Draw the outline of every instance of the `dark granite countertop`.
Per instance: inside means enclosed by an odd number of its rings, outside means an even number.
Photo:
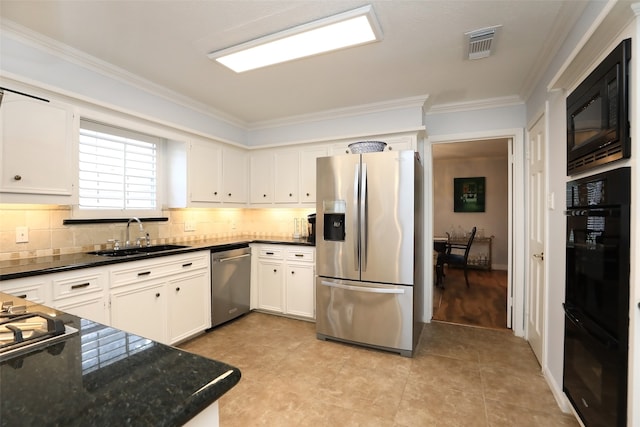
[[[12,260],[0,262],[0,281],[25,277],[100,266],[125,262],[185,253],[203,250],[224,250],[238,244],[260,243],[271,244],[280,244],[314,246],[314,244],[305,239],[269,238],[234,237],[182,242],[177,243],[189,247],[154,253],[131,255],[120,257],[108,257],[83,253],[47,256]]]
[[[78,332],[59,342],[33,352],[11,357],[0,362],[0,383],[2,394],[0,401],[0,426],[181,426],[217,400],[239,382],[242,373],[235,367],[84,319],[41,306],[46,313],[55,313]],[[13,298],[9,295],[0,293],[0,302]]]

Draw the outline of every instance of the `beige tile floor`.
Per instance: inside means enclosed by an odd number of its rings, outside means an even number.
[[[527,343],[506,330],[494,330],[435,322],[425,325],[417,351],[413,358],[405,358],[395,354],[340,343],[320,341],[315,338],[315,324],[261,313],[252,313],[180,346],[186,350],[229,363],[239,368],[242,373],[241,382],[220,399],[220,421],[222,427],[244,426],[387,426],[402,427],[425,426],[579,426],[574,417],[561,412],[540,372],[539,366]]]

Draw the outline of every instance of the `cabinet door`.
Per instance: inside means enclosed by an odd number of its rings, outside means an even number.
[[[250,200],[251,204],[255,204],[272,203],[274,199],[274,176],[273,172],[274,168],[274,163],[273,154],[268,151],[263,153],[252,153],[250,159]]]
[[[225,148],[222,153],[223,157],[223,162],[222,166],[223,174],[223,201],[231,203],[246,203],[247,199],[247,170],[245,153],[239,150],[229,148]]]
[[[76,157],[72,152],[72,129],[73,115],[70,109],[65,106],[40,101],[5,92],[0,110],[1,145],[0,172],[0,191],[10,193],[32,194],[58,196],[71,196],[74,182],[73,175],[77,168],[72,162]]]
[[[313,264],[290,264],[287,266],[285,287],[286,291],[286,305],[285,313],[302,317],[315,318],[315,303],[314,280],[314,269]]]
[[[220,202],[222,199],[222,148],[212,143],[200,143],[193,142],[190,147],[188,172],[189,176],[190,198],[190,202]]]
[[[166,319],[166,299],[164,283],[154,283],[141,288],[137,285],[111,294],[111,326],[147,338],[167,344]]]
[[[298,151],[288,151],[286,152],[277,152],[274,156],[274,167],[275,199],[275,203],[299,203],[299,155]]]
[[[61,303],[56,304],[56,309],[96,322],[108,325],[109,321],[108,312],[106,308],[105,300],[102,295],[95,295],[89,298],[63,300]]]
[[[210,299],[208,291],[209,281],[209,277],[208,270],[201,270],[191,275],[174,279],[169,281],[167,291],[169,297],[168,312],[168,321],[169,343],[173,344],[183,340],[206,329],[211,325],[208,319],[210,306],[208,302]]]
[[[260,260],[258,262],[258,307],[262,309],[283,313],[283,262],[264,261]]]
[[[310,203],[312,204],[316,202],[316,159],[319,157],[323,157],[327,155],[327,148],[317,148],[319,149],[306,150],[301,153],[300,162],[300,203]]]

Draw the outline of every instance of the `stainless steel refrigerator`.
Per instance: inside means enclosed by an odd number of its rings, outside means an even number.
[[[393,351],[411,357],[419,339],[423,304],[423,202],[423,169],[417,153],[410,151],[390,151],[317,158],[316,275],[316,326],[318,339],[334,339]]]

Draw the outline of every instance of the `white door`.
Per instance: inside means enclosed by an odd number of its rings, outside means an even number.
[[[529,204],[530,210],[529,233],[529,247],[527,293],[527,338],[542,367],[544,324],[544,316],[545,274],[544,257],[545,209],[545,123],[543,114],[529,131]]]

